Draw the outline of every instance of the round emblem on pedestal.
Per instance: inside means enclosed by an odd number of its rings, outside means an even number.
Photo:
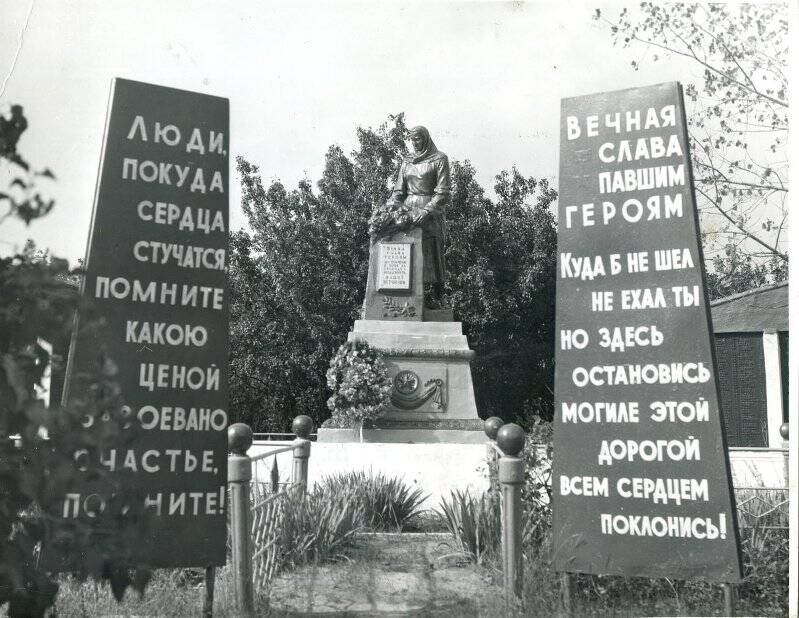
[[[413,393],[419,388],[419,376],[410,370],[402,370],[394,378],[394,387],[397,392],[401,394],[408,395]]]

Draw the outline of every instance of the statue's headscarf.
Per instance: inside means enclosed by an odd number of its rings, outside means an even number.
[[[438,152],[438,151],[430,136],[429,132],[424,126],[416,126],[410,129],[410,134],[421,134],[423,138],[423,143],[422,150],[418,152],[414,152],[405,157],[405,160],[410,163],[418,163],[430,157]]]

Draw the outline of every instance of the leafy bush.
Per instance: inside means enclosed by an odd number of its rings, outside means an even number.
[[[442,499],[440,507],[440,515],[444,522],[448,531],[453,535],[460,549],[467,558],[479,564],[497,559],[501,546],[501,527],[499,494],[495,492],[487,492],[478,498],[469,492],[454,490],[449,499]]]
[[[110,477],[100,462],[100,455],[112,444],[119,448],[132,419],[123,406],[115,362],[97,349],[97,370],[73,376],[71,399],[67,406],[47,405],[36,397],[36,388],[41,386],[46,366],[57,361],[39,341],[40,337],[60,347],[68,339],[79,298],[73,284],[78,273],[69,270],[67,262],[35,250],[30,241],[21,253],[0,260],[0,466],[0,607],[8,603],[8,616],[42,616],[54,602],[59,586],[49,572],[60,556],[76,560],[71,566],[82,579],[88,576],[110,580],[113,593],[119,600],[130,584],[142,593],[150,576],[148,569],[138,569],[131,578],[128,568],[136,563],[135,551],[141,544],[148,518],[144,510],[144,498]],[[0,223],[13,216],[26,224],[48,213],[54,205],[39,194],[37,178],[55,178],[48,169],[37,173],[17,151],[17,141],[28,126],[20,105],[0,114],[0,169],[11,178],[7,192],[0,192]],[[78,508],[78,503],[63,499],[85,483],[108,489],[109,500],[93,505],[93,519],[61,515],[66,508]],[[92,320],[85,320],[80,327],[91,332]],[[45,546],[44,554],[34,557]]]
[[[349,494],[338,494],[316,488],[305,496],[291,494],[284,504],[276,542],[278,549],[277,553],[279,562],[277,571],[313,561],[323,561],[342,555],[343,551],[353,543],[355,534],[361,530],[363,517],[362,506]]]
[[[350,495],[361,510],[363,527],[370,530],[403,530],[408,524],[422,513],[422,505],[427,497],[420,488],[412,489],[399,478],[388,478],[382,474],[373,475],[362,472],[349,472],[328,477],[317,487],[320,491],[334,495]]]

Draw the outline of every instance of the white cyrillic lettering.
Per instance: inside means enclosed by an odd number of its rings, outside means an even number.
[[[77,518],[79,514],[80,500],[80,493],[67,493],[65,496],[63,506],[63,518]]]
[[[150,497],[153,494],[148,494],[145,500],[144,504],[145,508],[154,508],[158,516],[160,516],[162,511],[162,492],[155,493],[155,498]]]
[[[224,139],[224,133],[220,132],[215,132],[213,130],[209,132],[209,146],[208,153],[217,153],[223,156],[225,153],[223,149]]]
[[[175,304],[175,299],[177,292],[177,284],[168,284],[162,281],[161,285],[160,304],[167,304],[166,299],[168,295],[170,300],[169,302],[170,306]]]
[[[585,348],[589,342],[587,332],[582,329],[573,330],[561,330],[561,350],[569,350],[573,347],[580,350]]]
[[[170,493],[169,507],[168,514],[172,515],[179,511],[180,516],[185,514],[186,494],[182,492],[177,494],[175,493]]]
[[[169,178],[169,172],[172,167],[172,164],[161,162],[159,162],[159,167],[158,180],[160,184],[172,185]]]
[[[567,139],[570,141],[577,138],[581,135],[578,118],[574,116],[567,116],[566,121],[567,135]]]
[[[205,154],[205,147],[202,140],[202,136],[200,131],[198,128],[194,128],[191,136],[186,146],[186,152],[190,152],[195,149],[200,154]]]
[[[222,179],[222,175],[220,171],[215,171],[212,177],[212,180],[210,186],[210,192],[215,190],[221,193],[224,193],[224,187]]]
[[[178,180],[175,186],[182,187],[189,174],[190,168],[189,166],[183,166],[175,165],[175,168],[178,175]]]
[[[162,128],[159,122],[155,122],[154,141],[157,143],[163,142],[170,146],[175,146],[180,142],[181,136],[179,129],[174,125],[170,124],[163,127]],[[171,137],[167,134],[171,132]]]
[[[202,168],[197,168],[195,171],[194,177],[190,187],[190,191],[193,192],[198,191],[204,194],[206,193],[206,186],[204,180],[204,176]]]
[[[140,134],[140,140],[145,142],[148,141],[147,136],[146,129],[143,117],[137,114],[127,136],[127,140],[132,140],[138,130]]]
[[[158,176],[158,166],[153,161],[147,160],[139,163],[138,170],[139,177],[146,182],[154,182]]]
[[[152,429],[159,424],[159,413],[157,408],[147,405],[140,408],[137,417],[143,429],[148,430]],[[144,420],[147,414],[151,415],[153,419],[146,421]]]

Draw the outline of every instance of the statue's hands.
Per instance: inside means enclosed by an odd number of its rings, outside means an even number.
[[[422,222],[430,213],[430,211],[426,209],[420,209],[414,213],[413,222],[414,224],[418,224]]]

